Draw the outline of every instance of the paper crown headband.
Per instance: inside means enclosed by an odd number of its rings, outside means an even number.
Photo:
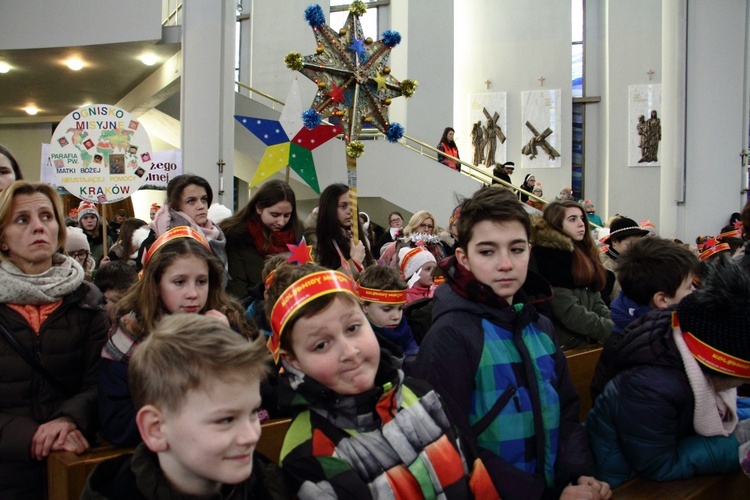
[[[358,289],[359,296],[362,301],[397,305],[406,303],[406,290],[381,290],[364,287],[358,284],[357,291]]]
[[[299,308],[318,298],[328,294],[341,292],[350,294],[359,300],[354,282],[346,275],[337,271],[327,270],[313,273],[305,276],[294,282],[283,292],[274,305],[270,318],[272,334],[268,341],[267,345],[273,356],[275,362],[278,362],[280,355],[280,338],[288,321]]]
[[[178,238],[192,238],[203,244],[206,248],[210,250],[210,246],[205,238],[202,234],[191,227],[187,226],[178,226],[166,232],[159,237],[155,241],[149,249],[145,256],[143,264],[146,265],[156,251],[169,241]]]
[[[694,357],[702,364],[714,370],[727,375],[745,378],[750,378],[750,362],[741,359],[716,349],[699,339],[689,332],[682,332],[683,340]],[[672,318],[672,328],[680,327],[677,316],[673,311]]]
[[[730,250],[729,244],[725,243],[721,243],[714,246],[708,248],[703,251],[699,256],[700,260],[703,261],[716,254],[721,252]]]

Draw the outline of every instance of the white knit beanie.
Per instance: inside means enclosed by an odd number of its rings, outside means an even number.
[[[232,215],[232,211],[227,207],[221,204],[215,203],[209,207],[208,212],[208,217],[213,223],[218,225],[220,222]]]
[[[85,250],[90,252],[90,246],[86,235],[82,229],[77,227],[66,227],[67,233],[65,249],[66,253],[77,252],[75,251]]]
[[[399,250],[399,260],[401,272],[407,281],[413,276],[420,271],[423,266],[430,262],[436,262],[436,260],[432,253],[423,247],[417,247],[413,248],[405,247]]]

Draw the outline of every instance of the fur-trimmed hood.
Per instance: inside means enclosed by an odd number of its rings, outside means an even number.
[[[572,253],[574,250],[574,244],[572,239],[563,233],[549,225],[540,215],[531,215],[531,242],[532,246],[538,246]]]

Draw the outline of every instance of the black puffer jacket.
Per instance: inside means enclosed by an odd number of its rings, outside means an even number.
[[[596,398],[593,409],[587,415],[586,426],[591,448],[597,463],[597,478],[607,482],[614,488],[637,476],[656,481],[666,481],[684,479],[698,475],[728,473],[739,468],[737,449],[739,444],[734,435],[705,437],[698,435],[694,428],[695,399],[679,352],[675,343],[672,325],[672,310],[657,309],[641,317],[608,341],[601,356],[592,385],[592,396]]]
[[[5,304],[0,304],[0,324],[14,336],[22,347],[31,353],[36,353],[42,365],[68,389],[70,394],[65,394],[56,388],[24,361],[8,342],[4,336],[0,335],[0,424],[0,497],[7,498],[34,485],[40,488],[44,483],[44,463],[30,459],[31,440],[39,425],[62,416],[70,417],[91,442],[96,426],[96,405],[98,373],[101,350],[105,341],[109,322],[103,307],[103,295],[90,283],[84,282],[76,290],[64,298],[61,305],[44,320],[37,335],[24,318]]]
[[[157,455],[141,443],[132,454],[124,455],[102,462],[90,475],[81,497],[84,500],[120,499],[125,500],[180,500],[193,499],[198,497],[177,493],[170,485],[160,467]],[[256,452],[253,457],[252,474],[248,479],[238,485],[225,485],[210,499],[215,500],[280,500],[290,498],[280,469],[268,459]]]

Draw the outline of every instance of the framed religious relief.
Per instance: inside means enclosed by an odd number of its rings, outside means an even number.
[[[628,165],[632,167],[639,166],[660,166],[660,153],[659,149],[661,138],[661,84],[650,84],[648,85],[629,85],[628,147]]]
[[[521,134],[522,148],[520,152],[522,156],[521,168],[559,168],[561,164],[560,156],[562,127],[561,120],[561,89],[525,91],[521,93],[522,99],[522,115]]]

